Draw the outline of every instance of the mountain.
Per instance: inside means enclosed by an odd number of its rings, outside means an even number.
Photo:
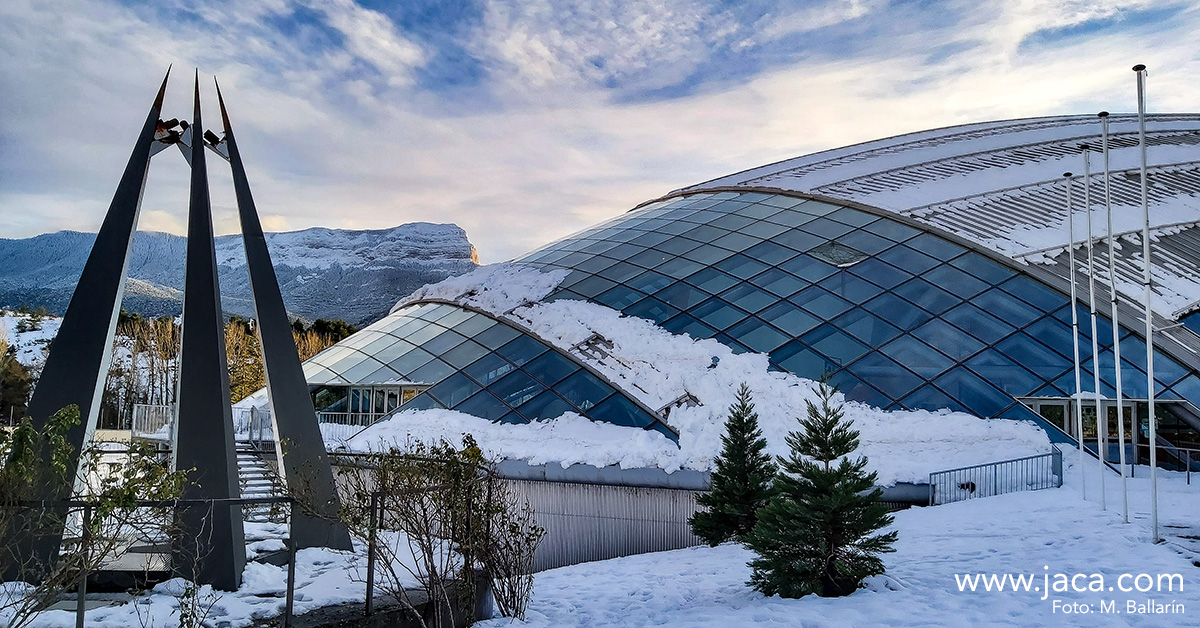
[[[315,228],[300,231],[265,234],[287,308],[293,314],[310,320],[318,318],[341,319],[359,326],[382,317],[396,301],[423,285],[468,272],[476,267],[475,251],[463,229],[453,224],[410,223],[389,229],[359,231]],[[0,306],[44,306],[55,314],[64,312],[94,242],[95,234],[62,231],[24,239],[0,239]],[[178,314],[181,310],[186,241],[183,237],[159,232],[137,232],[131,253],[123,308],[148,315]],[[228,235],[215,238],[223,307],[227,313],[252,317],[253,309],[241,235]]]

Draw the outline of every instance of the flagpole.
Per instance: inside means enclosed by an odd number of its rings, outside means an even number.
[[[1157,460],[1157,442],[1155,406],[1155,386],[1153,358],[1152,280],[1151,261],[1150,226],[1148,204],[1147,151],[1145,133],[1145,87],[1146,67],[1140,64],[1133,67],[1137,78],[1138,125],[1140,156],[1140,186],[1143,217],[1143,273],[1147,385],[1147,408],[1149,424],[1151,499],[1152,540],[1156,543],[1160,541],[1158,519]]]
[[[1102,139],[1104,147],[1104,191],[1109,233],[1109,262],[1111,313],[1113,322],[1112,331],[1115,387],[1116,397],[1114,409],[1118,420],[1118,438],[1120,445],[1120,455],[1122,482],[1122,502],[1123,522],[1128,523],[1127,474],[1124,464],[1123,408],[1124,402],[1122,372],[1122,365],[1118,311],[1118,293],[1116,288],[1115,259],[1115,235],[1113,230],[1110,171],[1110,154],[1108,146],[1109,127],[1108,112],[1101,112],[1102,124]],[[1105,413],[1105,448],[1107,451],[1107,413]]]
[[[1066,181],[1066,198],[1068,233],[1069,240],[1068,247],[1073,343],[1075,391],[1073,406],[1075,415],[1079,448],[1081,481],[1080,485],[1081,497],[1086,500],[1086,495],[1083,451],[1082,430],[1082,410],[1078,401],[1082,398],[1081,384],[1079,334],[1077,296],[1076,267],[1074,249],[1075,240],[1072,199],[1072,172],[1067,172],[1063,175]],[[1087,180],[1085,175],[1085,186]]]
[[[1089,303],[1091,330],[1093,377],[1093,391],[1097,417],[1099,416],[1100,398],[1100,381],[1098,338],[1098,321],[1095,296],[1096,292],[1096,272],[1094,254],[1090,191],[1090,145],[1084,144],[1085,151],[1085,173],[1084,202],[1088,209],[1088,264],[1089,286]],[[1082,416],[1082,397],[1079,401],[1081,457],[1083,453],[1082,448],[1083,439]]]

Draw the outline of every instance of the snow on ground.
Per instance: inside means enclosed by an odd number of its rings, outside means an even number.
[[[784,372],[769,371],[767,355],[755,353],[736,354],[718,341],[669,333],[648,320],[627,316],[602,305],[572,300],[538,303],[561,281],[560,272],[546,273],[530,268],[501,263],[424,288],[400,304],[423,298],[451,299],[486,309],[565,351],[596,333],[613,343],[608,358],[597,360],[574,354],[654,411],[689,393],[700,401],[699,406],[672,408],[666,422],[680,434],[678,446],[660,434],[607,424],[594,424],[571,413],[532,425],[497,425],[456,412],[437,410],[402,412],[363,431],[346,443],[351,450],[374,450],[414,438],[455,440],[464,432],[470,432],[489,455],[535,463],[585,463],[597,466],[656,467],[670,472],[679,469],[710,470],[720,447],[726,413],[742,383],[749,384],[770,453],[786,455],[785,435],[798,428],[797,418],[804,414],[806,400],[815,400],[814,382]],[[862,450],[884,486],[900,481],[925,482],[929,472],[1050,451],[1045,433],[1030,423],[1005,420],[983,420],[963,413],[918,411],[887,412],[858,402],[847,402],[844,409],[861,433]]]
[[[50,316],[44,316],[40,322],[39,329],[22,332],[18,331],[18,326],[23,320],[30,324],[31,316],[10,311],[0,310],[0,338],[4,339],[15,348],[17,358],[23,365],[28,366],[40,365],[45,360],[45,351],[57,333],[61,322],[61,318]]]
[[[894,527],[900,533],[895,553],[886,555],[887,574],[869,579],[866,587],[845,598],[768,599],[748,587],[750,552],[734,544],[655,553],[565,567],[537,574],[527,621],[513,623],[501,618],[482,623],[483,627],[639,626],[688,627],[764,625],[843,628],[855,626],[925,627],[936,626],[1200,626],[1200,570],[1174,549],[1173,541],[1155,546],[1149,542],[1147,479],[1132,480],[1133,523],[1125,526],[1111,505],[1120,501],[1110,474],[1107,513],[1093,501],[1082,501],[1071,471],[1065,488],[1006,495],[896,513]],[[1086,574],[1077,581],[1086,589],[1095,573],[1103,575],[1105,588],[1134,582],[1118,580],[1122,574],[1181,574],[1182,590],[1156,592],[1088,591],[1052,592],[1043,600],[1044,574]],[[1189,526],[1194,534],[1200,512],[1200,485],[1186,487],[1180,474],[1165,473],[1159,500],[1164,524]],[[1033,574],[1036,591],[959,590],[955,574]],[[1142,604],[1147,600],[1183,603],[1184,613],[1168,617],[1127,613],[1129,599]],[[1065,614],[1062,603],[1087,605],[1092,614]],[[1120,614],[1100,614],[1101,603],[1112,600]]]

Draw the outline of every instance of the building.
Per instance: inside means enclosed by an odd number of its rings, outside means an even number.
[[[1077,432],[1071,421],[1075,386],[1069,276],[1078,278],[1083,391],[1093,390],[1092,332],[1089,318],[1085,202],[1090,201],[1095,263],[1101,393],[1107,400],[1115,397],[1102,162],[1099,151],[1100,122],[1093,116],[1069,116],[971,124],[904,135],[799,157],[680,189],[510,262],[513,268],[537,269],[557,281],[539,301],[582,300],[652,321],[669,332],[716,340],[738,352],[766,353],[771,368],[813,379],[825,374],[850,398],[886,409],[953,409],[977,416],[1034,420],[1056,441],[1070,442]],[[605,359],[607,339],[597,336],[564,348],[537,334],[501,309],[470,306],[470,299],[447,300],[427,291],[372,325],[308,361],[305,371],[319,408],[377,416],[399,408],[448,408],[498,422],[521,423],[577,412],[590,419],[677,436],[668,414],[686,398],[653,407],[594,367]],[[1161,437],[1177,448],[1200,445],[1200,146],[1200,115],[1155,115],[1147,123],[1149,199],[1154,238],[1155,320],[1154,362]],[[1146,459],[1147,385],[1141,300],[1140,191],[1136,117],[1114,114],[1111,120],[1111,194],[1117,245],[1114,252],[1124,401],[1129,455]],[[1066,170],[1078,174],[1071,191],[1076,225],[1075,270],[1068,263]],[[1085,438],[1096,437],[1095,402],[1084,399]],[[1108,433],[1116,441],[1116,402],[1103,401]],[[1091,177],[1084,183],[1083,143],[1091,143]]]

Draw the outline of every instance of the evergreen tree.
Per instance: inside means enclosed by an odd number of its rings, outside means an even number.
[[[858,433],[845,418],[841,404],[833,399],[837,390],[823,381],[819,387],[819,406],[807,401],[807,418],[799,420],[803,431],[789,433],[790,457],[780,460],[782,470],[775,479],[774,492],[768,504],[758,514],[758,522],[744,542],[758,555],[750,564],[753,573],[749,584],[765,594],[793,598],[813,593],[823,597],[848,595],[858,588],[864,578],[885,572],[879,553],[890,552],[897,535],[894,531],[882,534],[877,531],[893,522],[875,485],[876,473],[866,473],[866,457],[847,458],[858,447]]]
[[[722,438],[723,450],[715,461],[716,469],[711,475],[710,492],[699,497],[696,501],[709,510],[696,513],[690,520],[692,532],[713,546],[728,540],[740,540],[754,528],[757,510],[765,505],[770,493],[770,482],[776,471],[770,456],[764,452],[766,442],[760,430],[749,389],[744,383],[739,390],[737,400],[730,408]]]

